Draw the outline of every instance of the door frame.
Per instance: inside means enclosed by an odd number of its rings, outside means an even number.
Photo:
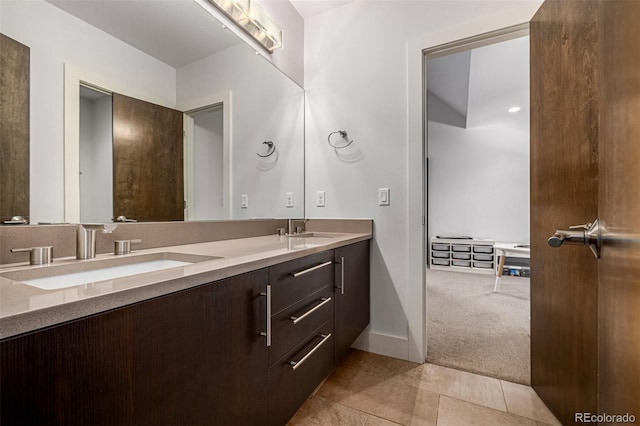
[[[223,204],[225,217],[215,220],[231,220],[232,210],[231,196],[232,192],[232,135],[231,110],[232,95],[231,90],[219,93],[209,95],[194,102],[188,102],[177,106],[179,110],[184,111],[184,115],[190,117],[195,113],[210,109],[217,108],[222,104],[223,122]],[[187,129],[187,120],[185,120],[185,131],[184,135],[185,155],[184,161],[185,165],[185,195],[186,199],[185,220],[191,220],[193,214],[194,186],[195,179],[194,168],[193,150],[194,138],[193,129]]]
[[[425,210],[426,200],[425,173],[426,123],[424,110],[426,94],[424,63],[424,52],[438,49],[451,44],[474,39],[523,26],[528,28],[529,22],[542,3],[527,4],[499,16],[488,17],[439,31],[429,33],[407,40],[407,106],[408,110],[407,133],[407,178],[408,190],[407,213],[407,264],[408,284],[405,310],[408,323],[408,360],[421,363],[426,362],[427,346],[427,332],[426,321],[427,317],[426,294],[426,217]],[[419,228],[422,232],[410,232]]]

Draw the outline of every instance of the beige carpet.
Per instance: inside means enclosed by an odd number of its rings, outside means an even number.
[[[500,293],[493,293],[495,276],[427,269],[427,305],[428,309],[427,348],[427,362],[523,384],[530,385],[529,290],[529,278],[503,276]]]

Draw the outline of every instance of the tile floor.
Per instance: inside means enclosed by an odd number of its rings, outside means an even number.
[[[422,365],[352,349],[347,357],[305,403],[290,421],[288,425],[316,425],[321,426],[364,425],[368,426],[401,425],[435,425],[439,426],[492,425],[556,425],[560,424],[530,387],[475,374],[429,364]]]

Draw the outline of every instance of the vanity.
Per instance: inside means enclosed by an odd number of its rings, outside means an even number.
[[[369,249],[371,233],[310,232],[296,237],[270,235],[141,250],[121,258],[172,253],[185,259],[202,259],[183,266],[55,290],[44,290],[6,278],[34,267],[0,269],[1,320],[0,367],[2,424],[181,424],[204,425],[223,424],[284,425],[335,366],[369,321]],[[29,309],[29,304],[47,295],[62,300],[40,309]],[[89,261],[61,260],[58,265],[109,261],[115,255],[103,254]],[[67,319],[60,321],[59,311],[64,311]]]

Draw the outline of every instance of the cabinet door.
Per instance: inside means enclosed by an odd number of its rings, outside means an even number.
[[[135,420],[139,424],[178,424],[207,425],[258,424],[266,418],[268,410],[267,387],[267,350],[265,338],[260,335],[266,328],[266,298],[260,294],[266,291],[267,270],[263,269],[158,299],[135,311],[133,318],[135,325],[133,332],[133,371]]]
[[[150,424],[164,425],[263,424],[268,412],[267,349],[265,340],[260,334],[266,326],[266,300],[261,294],[266,288],[267,273],[264,269],[228,279],[179,292],[23,336],[8,339],[0,342],[1,423],[15,425],[51,424],[106,425]]]
[[[369,240],[336,249],[335,254],[337,264],[336,268],[335,313],[335,358],[337,362],[343,357],[353,342],[369,323],[370,313],[370,285],[369,262]]]

